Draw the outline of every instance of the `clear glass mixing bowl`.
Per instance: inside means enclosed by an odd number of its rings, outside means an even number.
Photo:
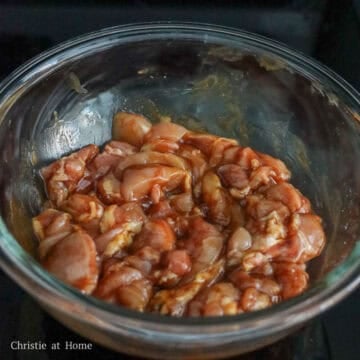
[[[60,45],[40,55],[11,74],[0,86],[0,264],[8,274],[58,320],[75,331],[99,343],[119,351],[157,358],[216,358],[246,352],[273,342],[289,333],[342,299],[359,284],[360,254],[360,133],[360,95],[337,75],[315,62],[273,41],[247,33],[209,25],[160,23],[115,27],[83,36]],[[155,314],[143,314],[111,305],[84,295],[54,278],[40,267],[32,255],[36,244],[31,228],[31,217],[39,211],[44,195],[37,171],[50,161],[89,143],[101,144],[110,138],[111,116],[120,109],[143,113],[156,122],[160,115],[170,115],[175,121],[193,128],[204,128],[211,132],[239,139],[240,143],[283,159],[293,172],[293,181],[311,200],[317,213],[323,216],[328,242],[323,254],[310,264],[311,286],[303,295],[265,310],[238,316],[200,319],[163,317]]]

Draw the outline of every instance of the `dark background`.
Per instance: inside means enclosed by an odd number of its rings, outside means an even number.
[[[273,38],[314,58],[331,68],[351,83],[356,89],[360,91],[360,1],[342,0],[293,0],[193,1],[152,1],[138,0],[132,1],[90,0],[86,1],[0,0],[0,79],[6,76],[15,68],[30,58],[60,42],[81,34],[109,26],[137,22],[164,20],[190,21],[211,23],[243,29]],[[67,353],[14,352],[9,349],[10,340],[19,339],[33,341],[42,340],[46,341],[69,340],[80,342],[86,341],[68,331],[44,314],[41,309],[10,280],[0,271],[0,359],[12,360],[97,359],[125,359],[125,356],[117,355],[98,346],[91,353],[65,352]],[[268,349],[250,355],[245,359],[307,359],[360,360],[360,292],[359,290],[316,320],[306,329],[285,341]]]

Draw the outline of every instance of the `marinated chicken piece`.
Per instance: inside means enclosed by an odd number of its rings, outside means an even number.
[[[112,140],[105,145],[103,154],[104,153],[122,158],[136,153],[138,149],[134,146],[126,142],[120,141],[116,141]]]
[[[241,167],[241,166],[233,164],[226,164],[219,167],[217,171],[223,183],[226,187],[234,188],[243,192],[243,198],[247,195],[250,189],[249,178],[246,170]]]
[[[155,294],[150,301],[149,306],[150,311],[158,312],[164,315],[181,316],[185,313],[188,303],[198,294],[200,290],[214,282],[222,275],[223,271],[224,262],[221,260],[207,267],[198,272],[192,281],[173,289],[165,290],[161,290],[156,293]]]
[[[137,151],[136,147],[124,142],[116,141],[111,141],[104,146],[104,151],[96,156],[87,166],[88,173],[85,179],[92,182],[108,173],[111,170],[115,170],[116,167],[119,161],[120,160],[129,156],[136,153]]]
[[[147,142],[141,147],[141,151],[143,152],[152,151],[164,153],[174,153],[178,151],[179,147],[180,147],[178,143],[173,141],[173,140],[157,138]]]
[[[190,165],[193,181],[194,186],[199,182],[204,174],[208,168],[208,164],[207,160],[204,155],[200,150],[195,147],[185,144],[181,144],[179,151],[177,153],[178,155],[187,160]]]
[[[260,159],[258,155],[255,151],[248,147],[233,146],[225,149],[223,157],[221,164],[235,164],[248,171],[257,169],[261,164]]]
[[[265,199],[260,195],[252,195],[247,197],[246,212],[250,216],[247,221],[245,227],[250,233],[252,237],[252,246],[251,251],[259,251],[264,253],[275,246],[284,243],[287,237],[288,231],[287,225],[290,213],[287,207],[280,202]]]
[[[106,259],[102,262],[102,270],[98,285],[94,293],[101,296],[105,297],[115,290],[117,288],[123,285],[125,285],[137,280],[141,279],[144,275],[139,270],[128,265],[124,259],[118,259],[115,257],[110,258]],[[105,279],[110,281],[104,281]]]
[[[44,180],[46,186],[47,194],[50,200],[53,201],[56,206],[60,206],[68,197],[68,196],[75,191],[78,184],[85,174],[86,165],[96,156],[99,150],[97,146],[93,145],[88,145],[80,150],[58,160],[41,170],[41,174]]]
[[[232,201],[231,206],[230,212],[231,214],[231,221],[229,225],[229,228],[230,232],[234,231],[236,228],[244,226],[245,222],[245,212],[243,208],[238,202]]]
[[[39,241],[42,241],[47,238],[58,235],[64,237],[69,234],[72,230],[71,220],[71,216],[69,214],[50,208],[44,211],[37,216],[32,219],[33,229],[35,234]]]
[[[145,135],[145,143],[150,143],[157,139],[168,140],[173,142],[177,142],[189,131],[182,126],[169,122],[171,123],[160,123],[153,125],[149,132]]]
[[[195,274],[217,261],[220,255],[224,245],[224,236],[217,230],[215,226],[207,222],[200,217],[196,217],[189,223],[189,237],[184,242],[185,248],[189,253],[193,261],[191,274]]]
[[[141,207],[138,203],[132,202],[121,205],[123,206],[112,205],[106,208],[100,223],[100,229],[103,234],[115,227],[121,226],[126,227],[128,223],[136,223],[141,230],[142,225],[145,220],[145,216]]]
[[[261,221],[265,221],[271,218],[275,217],[282,221],[282,222],[289,218],[290,214],[289,208],[280,201],[270,200],[265,198],[261,195],[252,195],[247,197],[245,209],[247,214],[255,220]]]
[[[172,250],[167,253],[166,254],[164,262],[166,269],[177,275],[182,276],[189,272],[191,268],[191,260],[188,254],[185,250]]]
[[[70,234],[73,230],[73,226],[71,220],[71,216],[68,214],[51,208],[44,211],[39,215],[32,219],[33,230],[39,241],[39,246],[38,250],[39,258],[42,259],[46,256],[50,248],[52,247],[59,241]]]
[[[182,214],[185,213],[190,213],[192,210],[194,206],[194,202],[191,192],[186,192],[188,193],[183,193],[175,195],[170,196],[170,203],[174,209],[178,212]]]
[[[124,263],[120,261],[117,261],[107,268],[106,272],[102,276],[99,280],[98,284],[94,292],[95,296],[103,299],[109,302],[116,302],[117,292],[121,287],[126,286],[130,284],[135,281],[142,280],[144,277],[142,273],[138,270],[132,267],[128,266]]]
[[[296,296],[300,294],[307,288],[309,275],[306,272],[305,268],[305,264],[299,264],[283,262],[277,262],[273,264],[275,277],[277,281],[281,287],[281,295],[282,301]]]
[[[208,157],[207,165],[212,168],[221,164],[224,158],[225,153],[227,149],[234,148],[238,148],[238,142],[233,139],[224,138],[208,134],[189,133],[184,136],[184,142],[185,144],[193,146],[197,148],[204,154]]]
[[[259,222],[249,222],[246,227],[248,231],[252,234],[252,251],[266,252],[270,249],[275,246],[279,246],[284,243],[287,236],[287,228],[284,224],[276,215],[276,213],[271,213],[271,217],[270,217],[263,221]]]
[[[121,192],[121,183],[114,175],[112,171],[111,171],[97,181],[97,191],[98,195],[102,202],[108,205],[115,204],[122,204],[123,200]]]
[[[268,166],[261,166],[252,171],[249,180],[249,186],[252,192],[262,186],[265,186],[275,184],[275,181],[276,173],[273,168],[272,168]]]
[[[173,206],[171,205],[169,200],[162,200],[157,203],[152,205],[149,210],[148,214],[151,219],[165,219],[171,227],[175,233],[177,237],[181,237],[185,235],[187,231],[188,227],[188,217],[179,212],[175,209],[175,205]]]
[[[162,252],[172,250],[175,246],[176,237],[171,227],[165,220],[161,219],[154,219],[147,222],[143,227],[141,231],[136,238],[133,245],[133,250],[137,250],[146,246],[150,247],[157,251]]]
[[[95,291],[94,295],[106,301],[118,304],[139,311],[144,311],[147,304],[153,293],[153,284],[147,277],[152,270],[153,266],[159,262],[160,258],[159,253],[150,247],[145,247],[135,254],[122,259],[109,258],[105,263],[103,275],[100,279],[98,286]]]
[[[203,176],[202,183],[202,198],[206,205],[207,210],[209,219],[213,222],[220,225],[226,226],[230,223],[231,219],[231,198],[222,186],[219,178],[213,171],[209,171]]]
[[[162,200],[154,205],[153,203],[149,209],[148,214],[151,219],[164,219],[175,218],[179,215],[178,214],[175,209],[171,205],[169,200]]]
[[[70,285],[75,287],[83,292],[88,294],[92,292],[97,285],[98,273],[97,254],[95,245],[93,240],[84,230],[77,229],[54,244],[47,252],[41,261],[44,268],[53,274],[59,279]]]
[[[114,303],[128,307],[143,312],[153,292],[153,285],[151,281],[148,277],[151,273],[154,265],[158,264],[160,260],[160,253],[150,247],[144,247],[133,255],[127,256],[121,259],[117,259],[114,257],[104,260],[103,265],[103,273],[94,292],[94,295],[108,302]]]
[[[245,271],[250,272],[254,271],[256,269],[258,273],[260,268],[264,270],[260,271],[260,273],[265,273],[269,270],[265,270],[265,269],[269,263],[269,259],[271,259],[271,257],[269,257],[268,252],[265,255],[263,252],[257,251],[248,251],[243,257],[241,263],[242,267]],[[269,271],[272,272],[272,270],[270,267]]]
[[[202,133],[188,132],[183,138],[184,143],[195,147],[199,149],[204,154],[209,158],[209,164],[212,168],[217,165],[221,162],[223,155],[224,151],[229,148],[238,145],[237,141],[233,139],[224,138],[214,135]]]
[[[210,154],[209,157],[209,164],[212,168],[218,165],[222,162],[224,156],[224,152],[228,149],[233,147],[238,146],[238,142],[236,140],[232,139],[224,138],[221,137],[217,139],[212,143]]]
[[[242,293],[240,303],[243,310],[247,312],[250,311],[255,311],[264,309],[272,305],[272,302],[270,296],[254,288],[248,288]]]
[[[190,145],[193,146],[198,149],[204,154],[208,157],[210,156],[211,152],[212,145],[219,137],[215,135],[204,133],[189,132],[184,135],[182,141],[183,139],[184,144]]]
[[[253,288],[271,297],[277,297],[281,293],[282,289],[281,285],[276,281],[273,278],[262,275],[249,273],[240,267],[231,272],[228,276],[229,280],[240,290],[243,291],[249,288]]]
[[[290,230],[289,236],[285,243],[281,244],[269,250],[269,255],[278,261],[301,262],[307,262],[320,254],[325,244],[325,235],[321,224],[321,220],[318,216],[311,214],[294,214],[289,226]]]
[[[254,170],[246,170],[243,166],[232,164],[226,164],[219,167],[218,172],[225,186],[229,187],[229,192],[234,199],[243,200],[253,193],[258,189],[263,189],[276,183],[274,179],[275,175],[274,170],[270,167],[258,165],[258,161],[253,158]],[[246,166],[253,166],[250,164],[246,164]]]
[[[301,214],[297,216],[299,219],[298,226],[298,230],[296,236],[300,238],[303,245],[304,249],[298,261],[307,262],[315,257],[319,256],[325,245],[325,234],[322,226],[322,222],[321,218],[316,215],[312,214]]]
[[[239,304],[240,296],[240,291],[230,283],[226,282],[221,282],[215,284],[201,292],[195,299],[191,301],[188,307],[188,316],[212,316],[235,315],[243,312]]]
[[[263,165],[271,167],[275,172],[276,173],[276,177],[275,178],[276,182],[286,181],[290,179],[291,175],[290,171],[289,171],[284,163],[280,160],[273,157],[269,155],[258,152],[257,153],[258,157],[259,156],[260,160]]]
[[[152,285],[150,281],[146,279],[140,279],[129,284],[121,287],[117,290],[116,299],[118,304],[129,308],[135,310],[142,312],[144,311],[153,293],[153,289]]]
[[[81,194],[73,194],[62,204],[62,209],[71,215],[75,221],[82,224],[87,223],[95,219],[100,219],[103,214],[103,206],[96,196],[87,195]]]
[[[72,193],[85,194],[91,193],[94,189],[94,180],[95,180],[93,176],[94,173],[89,170],[88,166],[87,166],[84,171],[84,175],[83,176],[78,182],[75,187],[75,188],[72,192]]]
[[[228,266],[239,265],[243,258],[245,251],[251,248],[252,243],[252,239],[250,234],[245,228],[240,226],[232,233],[227,243],[227,249],[226,253],[227,263]]]
[[[281,160],[239,145],[236,140],[205,133],[191,131],[166,119],[153,126],[144,116],[120,111],[113,117],[113,140],[107,143],[99,154],[98,146],[90,145],[45,167],[41,172],[49,199],[42,213],[33,218],[33,230],[39,241],[38,256],[44,267],[66,283],[106,301],[138,311],[149,311],[172,316],[225,316],[260,310],[300,294],[308,287],[309,278],[305,263],[320,254],[326,242],[321,219],[313,213],[310,202],[301,192],[289,183],[291,173]]]
[[[184,275],[188,274],[191,270],[191,259],[186,250],[171,250],[164,255],[162,262],[162,266],[161,270],[156,271],[154,275],[156,280],[156,284],[163,287],[173,287],[178,284]]]
[[[155,185],[159,185],[162,191],[168,192],[174,190],[179,187],[184,191],[190,191],[191,187],[191,178],[188,172],[175,167],[164,166],[160,165],[147,165],[133,168],[129,168],[124,171],[121,187],[123,197],[125,201],[138,201],[149,195]]]
[[[89,195],[75,193],[72,195],[62,204],[61,209],[66,212],[70,214],[74,220],[76,222],[92,236],[97,236],[100,231],[99,226],[100,220],[103,216],[104,208],[100,201],[99,201],[97,197]]]
[[[155,266],[159,265],[161,258],[161,252],[155,249],[150,246],[144,246],[132,254],[128,256],[124,259],[124,263],[138,270],[145,276],[151,276]]]
[[[187,161],[177,155],[151,151],[146,152],[141,152],[128,156],[124,158],[119,161],[115,172],[116,176],[120,179],[122,174],[124,170],[130,167],[142,165],[164,165],[181,169],[185,171],[188,167]]]
[[[170,255],[175,246],[176,237],[170,225],[164,219],[155,219],[146,223],[138,236],[137,236],[131,249],[134,255],[128,256],[125,260],[126,263],[139,270],[146,276],[149,277],[158,284],[162,282],[163,284],[167,281],[177,282],[182,274],[179,266],[175,260],[179,261],[185,258],[180,256],[176,257],[176,254]],[[165,254],[165,258],[163,258],[162,265],[160,262],[162,254]],[[155,266],[157,266],[158,271],[153,272]],[[179,274],[173,272],[174,268]]]
[[[123,141],[137,147],[141,147],[143,143],[145,135],[149,132],[152,127],[151,123],[144,117],[140,115],[131,113],[122,112],[118,112],[114,117],[112,125],[112,138],[115,140]]]
[[[141,231],[145,219],[145,215],[140,205],[136,203],[127,203],[120,206],[116,205],[112,205],[105,208],[103,215],[100,222],[100,227],[101,235],[96,238],[95,239],[96,246],[99,253],[105,256],[112,256],[117,252],[130,246],[132,243],[134,236]]]
[[[292,185],[288,183],[283,183],[278,184],[274,185],[266,191],[266,198],[270,200],[279,201],[286,205],[290,211],[290,212],[307,213],[311,210],[309,201],[296,189]]]

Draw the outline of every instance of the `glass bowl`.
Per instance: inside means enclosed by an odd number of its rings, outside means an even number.
[[[30,294],[56,319],[80,334],[115,350],[148,357],[176,359],[185,358],[199,359],[224,357],[251,351],[284,337],[349,294],[359,284],[360,254],[360,133],[360,95],[337,75],[312,60],[273,41],[247,33],[211,25],[154,23],[109,28],[68,41],[40,55],[11,74],[0,86],[0,263],[5,272]],[[31,217],[39,212],[45,195],[37,171],[50,161],[90,143],[102,144],[110,138],[112,115],[119,109],[143,113],[155,122],[162,115],[170,115],[174,121],[192,128],[201,128],[220,135],[237,138],[241,143],[280,158],[286,162],[293,174],[292,181],[312,201],[315,211],[323,217],[328,242],[321,256],[310,263],[311,285],[303,295],[264,310],[237,316],[206,318],[171,318],[149,313],[140,313],[111,305],[83,294],[59,281],[41,268],[33,255],[36,244],[31,228]]]

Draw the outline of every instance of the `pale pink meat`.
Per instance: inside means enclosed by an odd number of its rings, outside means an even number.
[[[291,212],[308,213],[310,210],[310,204],[308,200],[295,188],[291,184],[283,182],[272,186],[266,191],[266,198],[272,200],[279,201],[288,207]]]
[[[153,151],[148,151],[146,152],[140,152],[126,157],[119,160],[115,173],[118,178],[121,178],[124,170],[130,167],[138,166],[143,165],[163,165],[178,168],[184,170],[186,170],[188,167],[186,160],[176,155],[168,153],[164,153]]]
[[[172,250],[167,253],[165,258],[164,263],[167,269],[173,273],[180,276],[184,275],[190,271],[191,267],[191,260],[188,254],[185,250]]]
[[[111,170],[109,173],[102,177],[98,180],[96,188],[98,193],[98,195],[102,202],[108,205],[115,204],[120,204],[124,201],[121,192],[121,183],[115,176]]]
[[[155,294],[150,301],[149,306],[150,311],[155,311],[164,315],[183,316],[187,309],[189,302],[205,287],[212,284],[214,282],[221,276],[224,270],[224,262],[221,260],[199,271],[192,280],[183,285],[170,289],[161,290],[156,293]]]
[[[190,164],[193,182],[193,185],[197,184],[201,179],[204,173],[205,173],[209,166],[206,158],[200,150],[195,147],[186,144],[182,144],[177,154],[179,156],[187,160],[188,163]]]
[[[255,151],[248,147],[233,146],[228,148],[224,151],[224,155],[223,157],[222,164],[233,164],[238,165],[245,170],[252,170],[258,168],[261,164],[260,159],[258,155]]]
[[[225,239],[223,235],[217,230],[215,226],[204,220],[200,217],[196,217],[190,222],[189,229],[189,237],[185,241],[185,246],[191,257],[193,262],[192,269],[192,274],[196,273],[214,263],[219,257],[223,248]]]
[[[40,242],[54,235],[59,237],[63,237],[67,235],[72,231],[71,218],[69,214],[53,209],[49,208],[44,211],[37,216],[32,219],[33,227],[34,232]]]
[[[152,189],[155,185],[159,185],[163,191],[172,191],[179,187],[184,191],[189,191],[191,187],[191,178],[188,172],[179,168],[160,165],[148,165],[133,168],[129,168],[124,171],[121,187],[121,192],[125,201],[138,201],[149,195]]]
[[[125,286],[120,287],[117,291],[116,298],[118,304],[129,308],[135,310],[143,312],[151,297],[153,292],[153,289],[151,281],[144,279],[141,279],[134,281],[129,284]]]
[[[291,173],[281,160],[240,145],[236,140],[202,132],[190,131],[180,125],[167,121],[152,125],[144,116],[127,112],[118,112],[113,119],[113,139],[106,144],[100,152],[96,145],[89,145],[54,162],[41,170],[49,200],[40,214],[33,218],[33,229],[38,241],[38,258],[44,268],[69,285],[105,301],[142,312],[148,311],[173,316],[225,316],[260,310],[303,293],[309,285],[309,276],[306,270],[307,262],[321,254],[326,242],[322,221],[313,211],[309,200],[289,182]]]
[[[231,220],[231,203],[232,201],[230,196],[222,186],[220,179],[214,172],[209,171],[203,176],[202,183],[202,198],[205,204],[209,219],[216,224],[220,225],[225,226],[229,224]]]
[[[276,181],[286,181],[290,179],[291,174],[284,163],[284,162],[269,155],[258,152],[257,153],[258,157],[259,156],[260,160],[263,165],[271,167],[275,172],[276,174]]]
[[[147,279],[145,273],[141,269],[145,266],[131,261],[130,256],[128,261],[115,260],[108,264],[99,280],[98,285],[94,293],[95,296],[104,300],[136,310],[143,312],[153,292],[153,287],[151,281]],[[146,262],[144,258],[141,261]],[[150,266],[151,268],[150,260],[148,259]]]
[[[85,174],[86,166],[97,154],[99,150],[97,146],[93,145],[88,145],[80,150],[58,160],[41,170],[41,174],[46,185],[47,194],[50,200],[53,201],[56,206],[60,206],[64,200],[66,200],[69,195],[75,191],[78,184]]]
[[[188,132],[183,138],[183,142],[188,145],[190,145],[198,149],[204,154],[208,157],[211,153],[212,144],[220,137],[214,135],[202,133]]]
[[[161,219],[155,219],[147,222],[143,227],[141,231],[136,238],[133,245],[133,249],[136,250],[148,246],[160,252],[172,250],[175,247],[176,237],[171,227],[165,220]]]
[[[188,314],[191,316],[212,316],[235,315],[243,312],[239,302],[241,295],[240,291],[230,283],[226,282],[219,282],[204,290],[193,300],[189,303],[188,310]]]
[[[240,268],[236,268],[233,272],[229,274],[229,279],[239,290],[243,291],[249,288],[253,288],[272,297],[273,296],[277,296],[281,291],[281,285],[273,278],[262,275],[254,274],[250,274],[246,271]]]
[[[186,193],[177,194],[170,197],[170,203],[173,208],[178,212],[182,214],[185,213],[190,213],[194,206],[194,201],[191,193],[190,192],[186,192]]]
[[[97,285],[98,273],[97,254],[95,245],[93,240],[84,230],[76,230],[69,235],[59,241],[49,249],[46,255],[41,262],[45,269],[52,273],[58,278],[66,283],[75,287],[85,293],[91,293]]]
[[[275,248],[269,250],[269,255],[273,258],[281,261],[296,262],[307,262],[320,254],[325,244],[325,235],[321,224],[321,220],[318,216],[311,214],[294,214],[289,227],[290,229],[290,233],[288,239],[284,243],[274,247]]]
[[[280,284],[281,288],[281,297],[285,300],[296,296],[300,294],[307,288],[308,282],[309,277],[305,269],[305,265],[303,263],[299,264],[283,262],[275,263],[273,265],[276,280]]]
[[[173,142],[179,141],[188,131],[187,129],[180,125],[174,124],[176,123],[160,123],[153,125],[149,132],[145,135],[145,143],[150,143],[155,140],[160,139],[165,140],[169,140]]]
[[[116,205],[111,205],[105,208],[103,215],[100,221],[100,229],[101,235],[95,238],[95,241],[98,252],[105,255],[110,256],[114,255],[115,253],[128,247],[132,244],[134,236],[141,231],[145,219],[145,215],[140,205],[131,201],[130,203],[126,203],[120,206]]]
[[[221,179],[226,187],[233,187],[240,190],[246,189],[249,185],[249,177],[246,170],[240,166],[235,164],[226,164],[218,167],[218,173]]]
[[[115,170],[118,163],[121,159],[126,158],[130,155],[135,154],[137,151],[136,147],[124,142],[116,141],[111,141],[104,146],[104,151],[96,156],[87,166],[89,173],[86,178],[92,181],[101,177],[108,173],[111,170]]]
[[[242,294],[240,303],[243,310],[246,311],[255,311],[264,309],[272,305],[272,302],[270,296],[254,288],[249,287]]]
[[[121,141],[126,142],[134,146],[139,147],[143,144],[145,135],[149,132],[152,126],[150,122],[146,118],[141,115],[130,113],[122,112],[118,112],[114,117],[112,125],[112,135],[113,139]]]
[[[96,296],[112,302],[116,302],[116,294],[119,288],[130,284],[135,281],[143,279],[143,274],[138,270],[132,267],[125,265],[120,262],[117,262],[108,268],[106,273],[99,280],[99,282],[94,294]]]
[[[162,259],[161,265],[162,265],[161,269],[155,272],[154,276],[156,280],[156,285],[164,287],[173,287],[178,284],[184,275],[188,274],[191,270],[192,265],[190,256],[186,250],[171,250],[165,253]]]
[[[75,194],[69,196],[67,200],[62,203],[61,209],[71,215],[74,221],[81,225],[91,236],[97,236],[100,231],[99,227],[100,219],[102,218],[104,210],[104,206],[103,205],[96,196],[75,193]]]
[[[226,253],[227,263],[230,266],[236,265],[240,264],[244,256],[244,253],[251,247],[252,243],[252,239],[250,234],[245,228],[240,226],[233,231],[228,240],[227,245]]]
[[[32,219],[32,223],[34,232],[39,241],[39,245],[38,250],[39,258],[42,259],[46,256],[49,250],[59,241],[70,234],[73,230],[73,224],[72,226],[71,216],[67,213],[62,212],[54,209],[47,209],[37,216]]]
[[[145,143],[141,148],[141,152],[153,151],[165,153],[175,153],[179,148],[180,147],[178,143],[173,141],[174,140],[167,139],[157,138],[152,140]]]

